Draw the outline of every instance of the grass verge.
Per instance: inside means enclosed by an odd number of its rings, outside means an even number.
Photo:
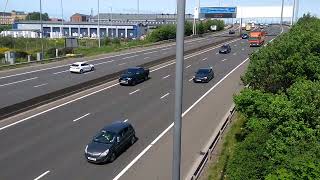
[[[205,179],[212,180],[221,180],[226,179],[224,175],[225,175],[226,168],[229,160],[234,154],[235,147],[237,140],[236,141],[237,134],[239,134],[243,125],[245,122],[245,118],[237,112],[235,118],[233,121],[231,125],[229,130],[227,131],[226,135],[223,136],[222,141],[222,146],[220,152],[218,152],[217,156],[216,161],[213,161],[211,165],[210,164],[208,170],[207,174],[207,178],[203,178]]]

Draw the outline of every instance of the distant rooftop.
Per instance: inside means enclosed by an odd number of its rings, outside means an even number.
[[[123,20],[161,20],[166,20],[164,19],[171,20],[175,20],[177,16],[176,14],[131,14],[113,13],[100,13],[100,19],[104,19]],[[190,14],[186,14],[186,19],[192,19],[194,15]],[[94,19],[98,19],[98,15],[97,15],[92,18]]]

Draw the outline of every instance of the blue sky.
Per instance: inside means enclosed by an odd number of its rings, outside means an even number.
[[[205,6],[272,6],[281,5],[281,0],[255,0],[257,1],[249,0],[201,0],[201,4]],[[140,0],[140,13],[173,13],[176,8],[176,0]],[[87,14],[90,14],[91,7],[96,15],[97,11],[97,0],[63,0],[64,8],[64,18],[69,19],[70,15],[76,12]],[[113,12],[132,13],[137,12],[137,0],[100,0],[100,12],[110,12],[110,8],[112,5]],[[39,11],[39,0],[8,0],[7,11],[15,10],[31,12],[29,11]],[[320,16],[320,0],[300,0],[300,15],[306,12],[310,12],[315,15]],[[48,12],[51,17],[61,17],[60,0],[42,0],[43,4],[43,11]],[[187,4],[187,13],[192,13],[195,5],[195,0],[186,0]],[[0,11],[4,11],[6,0],[0,0]],[[293,0],[285,0],[285,5],[292,5]]]

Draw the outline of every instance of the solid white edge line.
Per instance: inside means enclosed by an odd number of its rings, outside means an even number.
[[[138,89],[134,91],[130,93],[128,94],[131,95],[140,91],[140,89]]]
[[[185,68],[187,69],[191,67],[191,65],[189,65]]]
[[[48,83],[45,83],[38,85],[32,87],[36,88],[41,87],[47,85],[48,85]]]
[[[194,79],[192,78],[188,80],[190,82]]]
[[[15,84],[23,82],[30,81],[36,79],[38,79],[38,77],[33,77],[35,78],[31,78],[18,81],[13,82],[0,85],[0,87],[3,87]]]
[[[167,128],[159,135],[140,153],[116,176],[113,180],[117,180],[127,172],[142,156],[158,141],[174,126],[174,123],[170,124],[168,128]],[[213,90],[222,82],[236,70],[246,62],[250,59],[248,58],[247,58],[232,70],[218,82],[203,95],[193,104],[182,114],[182,118],[183,117],[194,107],[204,98]]]
[[[122,60],[133,58],[139,56],[138,54],[136,55],[130,56],[122,58]]]
[[[153,51],[149,52],[143,53],[144,55],[151,54],[156,52],[158,51]]]
[[[160,98],[161,99],[162,99],[168,96],[169,95],[171,94],[169,93],[167,93]]]
[[[223,59],[222,62],[226,61],[228,59]]]
[[[35,180],[39,180],[40,179],[49,173],[51,172],[49,170],[43,173],[39,176],[34,179]]]
[[[105,88],[101,89],[98,90],[80,97],[70,101],[64,103],[46,110],[28,117],[23,119],[7,125],[0,128],[0,131],[10,127],[28,120],[33,118],[51,111],[61,107],[69,104],[87,97],[100,92],[111,88],[115,86],[119,85],[119,83],[116,83]],[[195,56],[208,52],[215,49],[219,47],[219,45],[217,45],[217,46],[195,54],[189,55],[184,59],[188,59]],[[150,71],[151,72],[158,71],[156,70],[162,69],[168,66],[175,64],[175,61],[157,68]],[[236,39],[234,40],[226,42],[228,43],[232,43],[237,41],[241,39]],[[111,82],[113,82],[112,80]]]
[[[204,61],[205,61],[209,58],[205,58],[203,59],[201,60]]]
[[[90,113],[88,113],[78,118],[73,120],[73,122],[79,121],[80,120],[90,115]]]
[[[119,65],[119,66],[127,64],[125,63],[121,63],[117,65]]]
[[[106,64],[107,63],[114,62],[114,60],[109,60],[111,61],[99,62],[101,63],[92,64],[96,66],[97,65]]]

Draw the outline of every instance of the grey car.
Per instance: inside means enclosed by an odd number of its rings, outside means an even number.
[[[125,122],[119,121],[111,124],[103,128],[93,139],[85,148],[85,157],[87,161],[92,163],[101,164],[109,162],[113,162],[116,158],[119,155],[129,147],[135,143],[137,139],[135,135],[135,131],[131,124]]]

